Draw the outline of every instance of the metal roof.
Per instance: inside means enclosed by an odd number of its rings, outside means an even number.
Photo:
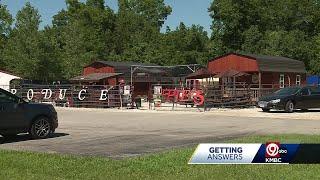
[[[306,70],[304,62],[302,61],[297,60],[285,57],[277,56],[258,55],[254,54],[242,54],[242,55],[256,59],[258,63],[259,69],[262,72],[289,72],[306,73]]]
[[[197,72],[192,73],[185,77],[188,79],[194,79],[207,78],[213,76],[214,74],[209,71],[207,70],[209,69],[203,68],[200,69],[196,71]]]
[[[92,63],[91,64],[86,66],[86,67],[91,65],[95,63],[99,63],[110,66],[115,67],[120,67],[118,66],[124,67],[139,66],[154,66],[157,64],[147,63],[142,63],[136,62],[126,61],[120,62],[122,61],[106,61],[98,60],[100,61],[96,61]]]
[[[91,74],[82,76],[78,76],[70,79],[70,81],[74,81],[91,82],[96,82],[101,80],[104,79],[117,76],[120,75],[122,75],[122,73],[95,73]]]
[[[230,70],[225,71],[218,74],[213,77],[217,78],[230,77],[238,77],[245,76],[249,75],[249,74],[242,72],[230,69]]]
[[[225,57],[229,55],[235,55],[244,57],[256,60],[258,65],[259,71],[262,72],[291,72],[302,73],[306,73],[306,70],[304,62],[302,61],[297,60],[285,57],[277,56],[260,55],[254,54],[245,54],[233,53],[229,53],[215,58],[209,61],[213,61],[223,57]]]
[[[99,63],[104,65],[109,66],[114,68],[115,72],[123,73],[124,75],[129,76],[131,72],[131,67],[136,69],[133,71],[136,73],[144,73],[155,74],[171,76],[177,77],[181,77],[186,76],[192,73],[193,72],[188,65],[184,65],[172,66],[160,66],[156,64],[148,63],[133,62],[127,61],[120,62],[116,61],[106,61],[98,60],[84,67],[88,67],[91,66],[96,63]],[[193,65],[189,65],[190,66],[201,66],[196,64],[191,64]]]

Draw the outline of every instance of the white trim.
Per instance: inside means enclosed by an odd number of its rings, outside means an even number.
[[[284,88],[285,84],[285,75],[284,74],[280,74],[279,80],[279,84],[280,88]]]
[[[299,85],[300,87],[301,83],[301,75],[296,75],[296,85]]]

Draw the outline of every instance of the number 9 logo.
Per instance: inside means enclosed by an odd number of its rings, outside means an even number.
[[[266,152],[269,156],[274,157],[278,155],[279,151],[279,147],[278,145],[274,143],[269,143],[271,144],[268,144],[266,148]]]

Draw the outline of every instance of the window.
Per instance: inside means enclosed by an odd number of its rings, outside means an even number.
[[[302,89],[300,93],[302,96],[306,96],[310,95],[310,92],[308,88],[303,88],[305,89]]]
[[[284,88],[285,81],[285,77],[284,74],[280,74],[280,81],[279,79],[280,88]]]
[[[320,95],[320,88],[318,87],[311,87],[310,89],[311,95]]]
[[[301,76],[300,75],[296,75],[296,85],[300,86],[301,84]]]

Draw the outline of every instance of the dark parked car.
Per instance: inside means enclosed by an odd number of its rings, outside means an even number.
[[[0,88],[0,134],[5,137],[10,136],[16,135],[20,133],[24,133],[28,132],[33,138],[46,138],[52,134],[58,126],[58,122],[57,113],[52,105],[48,104],[43,104],[31,103],[27,102],[20,98]]]
[[[317,87],[289,87],[291,88],[287,88],[281,89],[270,95],[266,96],[260,98],[258,102],[258,107],[262,108],[262,109],[265,113],[271,109],[284,110],[287,112],[292,112],[296,109],[306,110],[316,108],[320,108],[320,89]]]

